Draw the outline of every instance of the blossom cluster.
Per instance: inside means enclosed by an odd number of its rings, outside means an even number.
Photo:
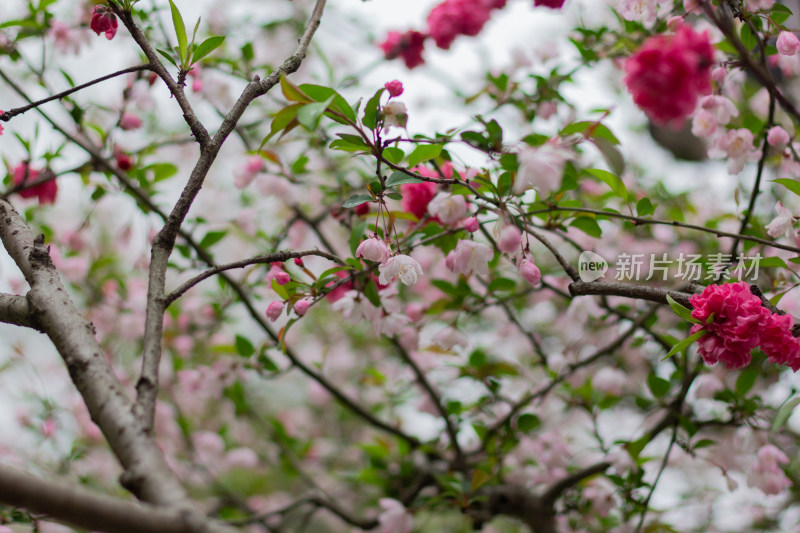
[[[707,286],[702,294],[691,296],[690,301],[693,308],[690,316],[702,322],[691,327],[691,333],[706,332],[698,341],[698,351],[708,365],[721,361],[730,369],[737,369],[748,365],[751,360],[751,350],[759,346],[768,357],[770,362],[787,365],[796,371],[800,368],[800,342],[792,335],[793,320],[791,316],[772,312],[763,306],[760,298],[752,293],[748,284],[744,282]]]

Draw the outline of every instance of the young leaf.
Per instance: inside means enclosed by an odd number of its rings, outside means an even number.
[[[393,187],[408,183],[421,183],[424,181],[417,178],[408,175],[400,171],[395,171],[389,178],[386,182],[386,187]]]
[[[408,163],[409,167],[416,167],[419,163],[433,159],[439,156],[442,151],[442,145],[434,144],[423,144],[416,147],[408,157]]]
[[[368,128],[374,130],[377,125],[377,118],[380,105],[380,98],[385,89],[380,88],[367,103],[364,109],[364,113],[362,119],[362,123]]]
[[[691,310],[683,306],[676,301],[668,295],[666,297],[667,301],[675,314],[684,320],[696,324],[700,324],[700,321],[691,316]]]
[[[220,46],[221,46],[225,39],[225,36],[212,36],[205,40],[195,49],[193,54],[192,63],[197,63]]]
[[[665,360],[671,357],[677,353],[685,349],[693,343],[703,337],[709,330],[703,329],[691,335],[685,339],[674,346],[670,351],[662,360]]]
[[[172,0],[169,0],[172,16],[173,23],[178,43],[179,54],[182,66],[184,66],[186,61],[187,45],[187,38],[186,29],[181,14],[175,5]]]
[[[794,410],[800,402],[800,395],[787,401],[779,408],[771,427],[771,432],[774,433],[780,429],[788,420],[794,411]]]

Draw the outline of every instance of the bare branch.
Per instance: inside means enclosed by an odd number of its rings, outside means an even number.
[[[172,511],[161,508],[146,506],[91,492],[74,484],[60,481],[47,480],[0,465],[0,502],[5,505],[23,508],[33,513],[46,515],[57,521],[67,523],[85,530],[102,531],[113,533],[210,533],[216,530],[208,522],[179,511]]]
[[[303,251],[284,251],[266,255],[256,256],[251,258],[213,267],[186,282],[166,296],[164,298],[165,308],[170,305],[187,291],[204,280],[217,274],[228,270],[242,268],[256,264],[266,264],[274,262],[281,262],[296,258],[301,258],[307,256],[317,256],[325,258],[342,265],[346,264],[344,261],[332,254],[318,250],[307,250]]]
[[[568,285],[571,296],[596,295],[619,296],[651,301],[664,304],[667,303],[666,297],[668,296],[685,307],[691,308],[689,301],[690,294],[684,292],[654,287],[639,285],[621,283],[601,282],[597,281],[589,282],[578,281]]]
[[[0,293],[0,322],[34,329],[38,331],[43,331],[31,314],[27,299],[22,296]]]

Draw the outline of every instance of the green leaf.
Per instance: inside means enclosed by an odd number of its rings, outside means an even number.
[[[787,401],[779,408],[777,412],[771,428],[771,432],[774,433],[778,431],[788,420],[797,406],[800,402],[800,395]]]
[[[273,279],[271,284],[271,288],[278,294],[278,296],[284,300],[286,300],[290,297],[287,289],[285,286],[278,284],[277,280]]]
[[[702,323],[697,319],[691,316],[691,310],[685,307],[673,299],[671,296],[667,295],[666,298],[668,303],[672,309],[675,314],[684,320],[696,324]]]
[[[629,197],[627,189],[622,180],[611,172],[600,169],[586,169],[586,173],[607,184],[617,196],[621,197],[625,201],[627,202]]]
[[[776,179],[771,181],[782,185],[798,196],[800,196],[800,182],[792,179]]]
[[[310,97],[303,92],[299,87],[294,84],[282,73],[280,79],[281,89],[287,100],[302,103],[312,103],[313,101]]]
[[[655,207],[652,203],[649,198],[645,197],[637,201],[636,210],[639,217],[645,217],[653,214],[655,210]]]
[[[653,374],[649,374],[647,377],[647,385],[654,397],[660,398],[666,395],[669,390],[670,386],[670,382]]]
[[[488,288],[489,292],[504,291],[513,291],[516,287],[516,283],[514,280],[506,278],[495,278],[489,283]]]
[[[562,129],[560,135],[564,136],[572,134],[582,134],[587,137],[594,137],[604,139],[615,145],[619,144],[619,141],[608,128],[599,122],[591,121],[580,121],[569,125]]]
[[[735,386],[735,390],[740,397],[743,397],[752,389],[759,374],[759,370],[756,366],[751,366],[742,371],[737,378]]]
[[[227,232],[225,231],[209,231],[203,238],[200,243],[200,247],[207,248],[212,246],[224,238]]]
[[[784,23],[787,19],[791,17],[792,12],[789,8],[782,4],[777,3],[772,9],[771,12],[770,17],[775,23],[780,24]]]
[[[383,157],[389,162],[396,165],[402,161],[405,156],[403,150],[393,147],[388,147],[383,150]]]
[[[665,360],[671,357],[677,353],[687,348],[693,343],[703,337],[707,333],[707,329],[702,329],[691,335],[674,346],[666,356],[661,360]]]
[[[602,230],[596,220],[592,217],[582,216],[575,219],[570,225],[571,226],[581,230],[590,236],[596,238],[600,238],[602,235]]]
[[[238,354],[244,357],[249,357],[255,353],[255,349],[252,343],[246,338],[237,334],[235,338],[235,343],[236,349]]]
[[[355,255],[357,248],[362,240],[367,227],[367,221],[358,219],[352,226],[349,242],[352,255]],[[360,270],[364,266],[356,259],[348,257],[348,264],[351,264],[356,270]],[[354,264],[350,262],[350,259],[354,260]]]
[[[205,40],[199,45],[198,45],[194,51],[192,59],[193,64],[198,62],[222,45],[225,39],[225,36],[212,36]]]
[[[422,183],[423,180],[416,178],[405,173],[400,171],[394,171],[386,182],[386,187],[395,187],[403,184],[410,183]]]
[[[304,104],[293,104],[284,108],[274,115],[271,127],[271,131],[264,139],[261,144],[261,148],[277,133],[290,126],[295,119],[299,110]],[[295,126],[298,124],[295,121]],[[287,131],[291,129],[290,127]]]
[[[416,147],[408,157],[408,163],[409,167],[416,167],[419,163],[433,159],[439,156],[442,151],[442,145],[436,144],[423,144]]]
[[[376,284],[372,279],[367,281],[364,287],[364,294],[367,299],[371,303],[376,307],[381,307],[381,301]]]
[[[170,53],[162,49],[156,49],[158,53],[159,53],[166,59],[174,66],[178,69],[178,65],[177,63],[172,57]]]
[[[541,425],[541,421],[539,417],[534,414],[526,413],[521,415],[517,420],[517,426],[520,431],[527,434],[529,433]]]
[[[297,119],[300,124],[310,131],[314,131],[317,127],[321,116],[328,108],[334,97],[332,96],[325,101],[308,104],[299,109],[297,113]]]
[[[364,109],[364,113],[362,119],[362,124],[373,131],[377,125],[377,119],[380,102],[380,98],[385,89],[380,88],[367,103]]]
[[[352,196],[343,203],[341,207],[347,208],[351,208],[373,200],[373,196],[366,194],[357,194]]]
[[[332,101],[329,105],[330,111],[334,111],[343,116],[353,123],[356,121],[356,116],[352,108],[342,96],[332,88],[318,85],[308,84],[303,84],[298,87],[302,92],[317,102],[323,102],[333,97]]]
[[[186,29],[181,15],[178,9],[175,5],[172,0],[169,0],[172,16],[173,23],[178,43],[179,55],[180,55],[181,65],[184,66],[186,60],[187,44],[187,38]]]
[[[784,259],[777,257],[766,257],[764,258],[760,258],[757,263],[759,268],[789,268]]]
[[[604,138],[596,138],[589,139],[598,149],[609,166],[615,174],[620,175],[624,173],[626,167],[624,157],[618,148],[610,141]]]

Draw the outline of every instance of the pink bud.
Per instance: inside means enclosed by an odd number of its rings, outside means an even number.
[[[725,79],[727,74],[727,70],[722,65],[713,69],[711,75],[713,81],[719,84],[723,83]]]
[[[521,239],[522,235],[520,230],[515,225],[508,225],[503,229],[497,242],[500,251],[511,254],[518,252],[521,247]]]
[[[304,267],[304,263],[302,258],[298,257],[299,258],[294,258],[294,262],[297,266],[302,267]]]
[[[479,229],[479,225],[478,221],[476,217],[468,217],[463,220],[462,223],[465,229],[471,233],[476,233]]]
[[[307,311],[311,304],[311,302],[307,299],[302,299],[295,303],[294,309],[298,316],[302,316],[306,314]]]
[[[123,113],[119,121],[119,125],[124,131],[133,130],[137,129],[141,127],[143,122],[138,116],[130,113]]]
[[[389,258],[390,254],[389,248],[384,241],[376,237],[371,237],[361,242],[356,251],[356,256],[361,257],[367,260],[382,263],[386,262]]]
[[[682,16],[672,16],[667,22],[667,27],[669,31],[675,32],[684,24],[684,20]]]
[[[789,143],[790,139],[789,135],[782,127],[778,126],[773,126],[768,132],[767,140],[769,145],[775,147],[781,148],[785,146]]]
[[[395,97],[399,96],[403,93],[404,89],[402,83],[398,80],[394,80],[387,82],[384,86],[387,91],[388,91],[391,97]]]
[[[538,285],[541,281],[541,273],[538,267],[530,259],[524,259],[519,264],[518,271],[521,277],[534,286]]]
[[[782,31],[778,37],[776,45],[778,50],[781,55],[791,56],[797,54],[800,49],[800,41],[796,35],[788,31]]]
[[[281,301],[272,301],[269,305],[266,311],[266,315],[270,321],[275,322],[280,316],[283,311],[284,307],[284,303]]]
[[[354,208],[354,212],[355,214],[360,216],[368,214],[370,211],[370,205],[369,201],[364,203],[360,204]]]
[[[279,286],[280,285],[284,285],[290,282],[291,278],[289,274],[284,271],[280,271],[282,272],[277,272],[274,279],[275,279]]]

